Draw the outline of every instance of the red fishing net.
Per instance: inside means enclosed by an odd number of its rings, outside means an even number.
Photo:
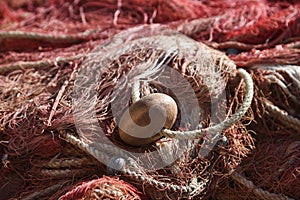
[[[264,199],[299,198],[299,139],[300,79],[299,74],[300,54],[300,3],[296,1],[269,1],[265,0],[239,1],[172,0],[168,1],[123,0],[21,0],[0,0],[0,157],[2,161],[0,172],[0,199],[18,198],[23,199],[58,199],[99,199],[103,198],[138,199],[144,198],[161,199],[169,198],[222,199],[260,198]],[[217,120],[223,120],[217,109],[225,109],[226,119],[237,111],[246,98],[247,86],[236,74],[238,68],[244,68],[250,73],[254,82],[254,97],[250,109],[238,122],[221,132],[226,141],[212,149],[207,140],[200,138],[189,143],[193,150],[183,155],[173,163],[162,169],[145,172],[142,164],[145,160],[154,166],[159,161],[150,156],[143,161],[138,159],[118,177],[124,181],[107,177],[110,173],[106,165],[95,159],[97,144],[92,144],[94,127],[88,126],[78,130],[74,124],[88,124],[89,109],[79,114],[79,121],[74,118],[73,92],[80,70],[87,69],[88,78],[104,73],[103,79],[95,84],[98,94],[97,119],[106,136],[117,145],[127,150],[145,153],[165,146],[173,151],[167,151],[159,155],[165,159],[176,152],[182,144],[175,139],[163,140],[154,145],[137,149],[125,145],[118,135],[114,115],[124,110],[113,113],[113,100],[120,97],[112,92],[114,86],[118,85],[122,97],[119,106],[131,103],[125,99],[132,94],[125,88],[127,82],[122,79],[125,75],[140,76],[151,67],[154,78],[161,68],[151,64],[162,62],[162,58],[169,67],[182,75],[194,91],[201,111],[201,129],[209,126],[215,113]],[[174,72],[168,72],[167,77],[172,77],[168,88],[156,83],[141,85],[141,96],[157,92],[168,94],[180,103],[171,89],[177,90],[188,99],[192,99],[182,87]],[[194,129],[192,121],[197,118],[190,109],[190,119],[180,125],[181,119],[177,118],[173,130],[186,131]],[[222,89],[226,94],[226,101],[211,110],[213,103],[221,98]],[[212,57],[197,58],[198,50],[203,48]],[[206,157],[199,156],[199,151],[210,151]],[[112,151],[107,146],[105,155],[111,158]],[[201,63],[202,68],[197,69],[193,63]],[[82,139],[85,143],[78,145],[76,138]],[[182,42],[191,44],[187,47],[180,46]],[[209,88],[214,88],[217,93],[210,93]],[[176,44],[172,38],[175,34],[178,39]],[[104,145],[106,141],[98,138]],[[181,115],[185,110],[179,109]],[[83,145],[92,145],[87,148]]]
[[[142,194],[134,187],[128,183],[124,181],[104,176],[103,178],[93,180],[88,182],[84,182],[80,185],[76,187],[59,198],[60,200],[85,199],[87,200],[92,199],[134,199],[136,200],[143,199]]]

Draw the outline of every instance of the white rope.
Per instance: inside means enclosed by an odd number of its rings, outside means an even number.
[[[122,173],[128,176],[128,178],[132,179],[136,181],[140,181],[145,182],[153,187],[167,190],[171,192],[181,193],[185,193],[188,197],[190,193],[195,193],[195,189],[200,192],[205,189],[206,183],[205,181],[200,182],[199,181],[197,185],[191,182],[191,185],[187,186],[178,185],[161,181],[155,180],[150,176],[142,172],[142,167],[138,165],[135,161],[135,159],[126,154],[123,153],[124,159],[128,160],[127,161],[127,165],[122,169]],[[104,144],[104,143],[100,145],[96,148],[91,146],[87,144],[83,141],[68,133],[64,131],[60,131],[60,135],[67,141],[82,150],[91,155],[99,161],[101,162],[106,161],[108,162],[111,157],[113,157],[106,153],[109,152],[113,155],[117,155],[120,156],[120,150],[112,145]]]
[[[65,182],[60,182],[56,184],[41,190],[35,192],[24,198],[22,199],[25,200],[29,200],[44,199],[50,194],[52,194],[56,192],[64,186],[68,181],[63,181]]]
[[[162,136],[179,139],[197,139],[203,136],[205,133],[210,132],[217,133],[222,131],[228,128],[240,120],[245,114],[249,108],[251,104],[253,97],[254,92],[253,91],[253,81],[249,73],[248,73],[243,69],[238,69],[237,75],[238,74],[244,79],[246,86],[246,91],[245,98],[243,103],[236,113],[234,114],[229,118],[218,124],[214,126],[202,129],[190,131],[174,131],[167,129],[163,129],[160,134]]]
[[[300,130],[300,120],[295,117],[292,116],[287,113],[286,111],[282,110],[281,109],[265,100],[264,102],[263,100],[264,105],[269,113],[270,116],[274,116],[275,119],[277,119],[286,126],[294,129],[295,130]]]
[[[248,180],[240,174],[234,171],[233,172],[231,175],[231,176],[233,179],[233,180],[247,188],[249,191],[253,192],[256,196],[261,198],[265,200],[294,200],[291,198],[289,198],[284,195],[274,194],[276,193],[271,193],[267,191],[262,189],[263,188],[256,187],[253,183],[253,182]]]
[[[119,149],[112,145],[102,143],[102,144],[95,147],[87,144],[81,140],[72,135],[62,131],[60,131],[60,135],[64,137],[67,141],[96,158],[100,162],[106,161],[108,162],[112,155],[121,156],[127,160],[127,165],[123,168],[122,172],[130,178],[136,181],[146,183],[156,188],[167,190],[171,192],[180,193],[184,193],[188,196],[198,193],[204,190],[206,185],[207,181],[201,181],[196,184],[192,181],[190,185],[186,186],[169,183],[153,179],[152,177],[142,172],[142,167],[138,165],[130,155],[120,151]],[[165,129],[160,133],[163,136],[180,139],[195,139],[201,137],[203,133],[213,131],[221,131],[226,129],[238,121],[244,116],[251,104],[253,96],[253,82],[250,75],[243,69],[239,69],[238,74],[245,80],[246,86],[246,92],[245,99],[242,105],[235,114],[234,114],[228,119],[215,126],[204,129],[197,130],[193,131],[182,132],[178,131],[173,131]],[[132,101],[135,102],[140,99],[139,87],[140,87],[138,82],[134,83],[132,91]]]
[[[138,80],[134,81],[133,83],[131,95],[132,103],[133,103],[137,102],[140,98],[140,84]]]
[[[185,193],[184,195],[190,196],[190,194],[194,193],[194,190],[200,191],[200,192],[204,190],[207,182],[203,181],[197,184],[198,185],[193,184],[193,183],[188,186],[179,185],[165,182],[156,180],[151,177],[147,176],[144,175],[144,174],[133,171],[128,168],[125,168],[124,171],[125,174],[129,175],[129,178],[133,179],[136,181],[141,182],[145,182],[152,186],[153,187],[166,190],[170,192],[181,193]]]

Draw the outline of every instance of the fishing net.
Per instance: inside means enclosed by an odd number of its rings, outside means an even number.
[[[231,175],[230,179],[222,183],[218,189],[216,197],[218,199],[239,199],[243,198],[248,199],[297,199],[299,196],[298,184],[299,186],[299,141],[294,137],[286,136],[282,138],[269,137],[267,141],[260,142],[256,145],[256,149],[243,162],[238,168],[236,172]]]
[[[33,192],[40,185],[40,181],[47,181],[51,180],[52,184],[72,177],[85,178],[101,170],[101,166],[95,169],[97,162],[93,159],[89,160],[84,153],[78,153],[59,138],[66,134],[58,135],[63,130],[67,130],[68,134],[78,132],[78,136],[89,146],[81,149],[88,151],[109,151],[110,145],[105,149],[105,144],[109,144],[101,134],[97,133],[97,128],[91,124],[89,114],[95,109],[97,119],[106,136],[124,148],[131,149],[121,142],[116,132],[116,119],[122,112],[116,112],[112,115],[111,106],[117,98],[117,107],[128,105],[129,101],[124,100],[132,92],[126,86],[131,78],[138,76],[144,81],[150,77],[150,81],[146,86],[149,90],[164,93],[171,95],[170,90],[177,91],[177,98],[184,96],[189,103],[193,100],[188,98],[189,93],[176,84],[177,80],[172,71],[166,71],[164,76],[170,77],[164,87],[154,82],[164,68],[174,68],[176,72],[180,72],[191,86],[196,95],[196,104],[203,108],[202,119],[193,123],[193,118],[188,118],[175,128],[179,130],[187,130],[188,124],[193,130],[201,122],[203,127],[207,126],[212,115],[207,107],[214,102],[225,88],[229,76],[233,76],[235,72],[235,66],[224,54],[207,47],[175,32],[155,26],[144,26],[121,33],[92,52],[82,65],[82,71],[77,72],[79,78],[75,80],[76,67],[71,68],[67,65],[58,71],[54,68],[49,71],[39,69],[35,70],[30,69],[27,73],[20,72],[5,78],[6,82],[16,80],[16,87],[23,91],[25,96],[19,108],[17,102],[13,109],[18,109],[18,114],[8,115],[3,119],[3,123],[8,124],[15,120],[19,120],[12,126],[4,126],[4,132],[9,142],[6,148],[7,155],[19,157],[17,160],[10,159],[10,163],[14,165],[26,166],[28,168],[17,168],[18,173],[23,171],[26,177],[23,177],[31,187]],[[224,152],[222,156],[218,150],[213,150],[211,154],[204,157],[199,153],[200,149],[213,148],[208,139],[193,141],[185,141],[174,139],[149,148],[164,149],[155,156],[150,156],[136,163],[139,172],[144,170],[142,166],[146,162],[148,166],[164,160],[163,151],[169,152],[176,163],[163,169],[155,170],[145,173],[124,175],[125,179],[128,179],[152,198],[163,198],[167,195],[171,198],[177,198],[184,195],[191,196],[190,191],[184,191],[178,186],[190,184],[193,179],[198,182],[197,178],[200,174],[204,178],[200,182],[200,186],[194,196],[205,194],[209,189],[210,182],[216,181],[221,174],[225,174],[232,168],[236,167],[241,160],[251,149],[252,141],[251,137],[242,123],[238,123],[224,132],[224,136],[230,144],[218,147]],[[98,103],[95,108],[88,104],[89,94],[84,92],[92,89],[97,87]],[[81,86],[81,93],[75,103],[79,108],[72,113],[72,92],[77,84]],[[186,145],[185,152],[193,146],[191,155],[177,156],[184,143]],[[58,86],[51,91],[57,93],[56,99],[49,89],[47,94],[43,91],[38,92],[36,88]],[[113,94],[113,88],[119,82],[126,85],[118,85],[118,88],[126,88]],[[226,101],[216,107],[214,112],[227,107]],[[125,41],[128,34],[139,36],[131,41]],[[54,116],[52,107],[48,107],[50,98],[56,106]],[[44,78],[48,78],[53,73],[53,78],[50,83],[43,79],[43,74],[48,73]],[[73,114],[76,116],[76,126],[80,125],[79,129],[75,130]],[[66,140],[78,146],[76,139],[70,140],[66,136]],[[103,77],[100,81],[90,82],[94,77]],[[3,86],[4,95],[11,91]],[[147,153],[148,149],[137,149],[143,153]],[[23,105],[27,95],[28,101],[24,109]],[[121,80],[125,73],[129,74],[125,80]],[[35,128],[23,130],[25,126]],[[87,74],[93,76],[87,77],[79,77]],[[34,156],[28,162],[28,155]],[[86,167],[84,171],[79,170],[82,166]],[[156,181],[161,181],[163,186],[159,185]],[[59,97],[59,105],[55,103]],[[191,112],[181,110],[182,113]],[[32,83],[35,87],[29,87]],[[89,105],[84,106],[81,102]],[[192,172],[195,167],[197,171]],[[147,37],[146,33],[151,33]],[[118,98],[114,94],[123,98]],[[34,186],[34,182],[39,184]],[[103,174],[107,173],[104,169]],[[74,82],[74,86],[70,83]]]
[[[84,189],[86,198],[96,198],[128,195],[128,198],[174,199],[178,198],[209,199],[235,199],[248,198],[274,199],[299,198],[297,187],[299,183],[299,113],[299,10],[299,3],[291,1],[194,1],[190,0],[154,1],[97,1],[87,0],[73,1],[51,0],[47,1],[30,0],[26,1],[0,1],[0,43],[0,155],[2,162],[0,173],[0,199],[18,198],[23,199],[56,199]],[[172,97],[177,103],[179,113],[174,126],[161,132],[162,139],[143,147],[132,147],[123,142],[119,136],[118,123],[126,107],[151,93],[163,93]],[[249,103],[249,78],[240,67],[246,68],[254,82],[254,96],[250,109],[245,109]],[[108,176],[116,176],[124,181],[112,179]],[[108,192],[107,183],[114,186]]]
[[[266,199],[283,199],[292,198],[296,199],[300,196],[297,187],[299,184],[299,139],[299,115],[294,111],[299,109],[299,66],[291,65],[267,65],[263,64],[252,67],[252,76],[255,82],[256,88],[254,101],[252,105],[255,115],[255,120],[249,125],[249,129],[256,131],[254,137],[256,140],[255,150],[246,158],[236,170],[239,174],[233,174],[232,178],[226,182],[226,186],[222,185],[219,199],[223,199],[225,195],[229,199],[235,199],[246,198],[255,199],[259,198]],[[240,174],[243,174],[242,178]]]
[[[93,180],[88,182],[84,182],[67,193],[59,198],[60,200],[77,199],[137,199],[135,200],[141,199],[142,193],[138,192],[138,190],[129,184],[124,181],[113,178],[107,177],[102,177],[104,178]]]

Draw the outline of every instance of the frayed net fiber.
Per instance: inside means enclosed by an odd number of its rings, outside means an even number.
[[[92,52],[83,63],[79,71],[73,87],[73,112],[76,131],[81,139],[93,147],[101,149],[105,143],[110,144],[111,141],[125,149],[134,152],[138,151],[147,156],[135,158],[139,171],[144,171],[143,167],[153,166],[152,170],[147,172],[147,178],[141,178],[146,194],[154,198],[162,198],[167,192],[170,197],[177,198],[183,196],[183,191],[175,192],[164,187],[161,192],[157,192],[157,186],[149,181],[149,177],[154,180],[163,180],[170,184],[187,185],[200,176],[205,180],[199,189],[192,194],[184,195],[197,196],[205,190],[210,190],[209,184],[214,175],[220,176],[239,164],[242,158],[249,152],[252,140],[243,124],[239,122],[224,133],[230,142],[221,156],[215,151],[209,154],[213,147],[210,143],[217,139],[211,135],[204,141],[200,140],[183,141],[175,139],[161,140],[147,148],[135,149],[123,143],[119,138],[117,129],[118,121],[126,108],[132,103],[132,95],[135,83],[139,82],[142,86],[137,90],[140,96],[158,92],[167,94],[173,97],[178,105],[180,114],[175,123],[173,129],[182,131],[191,130],[201,127],[207,127],[212,123],[217,123],[225,119],[227,113],[226,88],[229,77],[235,76],[236,71],[235,64],[223,53],[212,49],[177,32],[169,30],[162,26],[152,25],[150,26],[142,26],[122,32],[106,42]],[[168,156],[176,162],[160,171],[156,171],[158,163],[166,161],[165,154],[166,150],[169,154]],[[149,150],[156,149],[156,154],[147,154]],[[116,154],[120,151],[109,148]],[[104,130],[105,138],[99,133]],[[187,151],[190,155],[182,153]],[[141,188],[141,183],[136,184]]]
[[[87,118],[93,110],[96,110],[98,120],[105,120],[111,117],[108,107],[112,106],[113,117],[118,121],[119,117],[125,111],[121,108],[126,108],[129,104],[130,99],[133,86],[135,82],[141,82],[143,90],[140,95],[147,95],[147,89],[156,92],[166,93],[174,97],[178,101],[185,98],[185,103],[192,105],[194,100],[195,95],[201,109],[205,110],[208,104],[217,101],[220,96],[224,93],[229,76],[235,76],[235,64],[224,54],[218,51],[214,50],[179,33],[154,25],[149,26],[142,26],[128,30],[117,35],[110,40],[94,50],[83,63],[75,83],[74,97],[75,115],[77,119],[77,124],[86,123],[81,120]],[[200,121],[192,123],[187,119],[182,126],[183,127],[190,125],[194,127],[200,123]],[[182,109],[190,109],[181,112],[193,114],[193,107],[184,106]],[[187,88],[192,87],[192,94]],[[183,81],[179,79],[187,80],[188,85]],[[172,95],[172,91],[176,91],[176,95]],[[98,99],[93,99],[96,93]],[[171,68],[176,70],[167,70]]]

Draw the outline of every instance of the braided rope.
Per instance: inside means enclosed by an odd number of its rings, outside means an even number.
[[[7,73],[12,71],[21,69],[21,70],[25,69],[38,68],[44,68],[49,67],[55,64],[57,64],[68,63],[68,62],[82,58],[86,56],[86,54],[76,54],[78,55],[68,57],[64,57],[58,58],[54,60],[46,59],[38,61],[32,61],[24,62],[22,61],[10,64],[8,64],[0,65],[0,74],[2,74]]]
[[[231,175],[231,176],[235,181],[244,186],[250,190],[256,195],[261,198],[267,200],[292,200],[294,199],[284,196],[286,195],[281,195],[273,193],[271,193],[267,191],[260,188],[257,188],[253,183],[253,182],[248,180],[240,174],[234,171],[233,171]]]
[[[119,149],[111,145],[105,144],[98,145],[97,148],[93,147],[89,145],[72,135],[65,132],[59,132],[67,141],[83,150],[94,157],[98,160],[101,161],[110,159],[110,156],[109,156],[103,152],[109,153],[115,155],[115,154],[119,155],[122,153],[122,157],[127,159],[129,165],[125,166],[122,171],[124,174],[129,176],[129,178],[134,180],[138,182],[146,182],[153,187],[177,193],[184,193],[187,195],[196,194],[196,191],[203,191],[206,185],[206,181],[202,181],[195,184],[192,180],[190,185],[186,186],[169,183],[153,179],[153,178],[142,172],[141,168],[129,155],[122,152],[121,153]],[[243,69],[239,69],[238,74],[245,80],[246,86],[246,92],[245,99],[242,105],[235,114],[234,114],[228,119],[215,126],[200,130],[184,132],[167,130],[163,130],[161,134],[164,136],[180,139],[194,139],[200,136],[205,132],[210,131],[221,131],[228,128],[233,124],[240,120],[244,116],[251,104],[253,96],[253,82],[250,75]],[[132,91],[132,101],[135,102],[140,98],[139,87],[139,83],[134,83]]]
[[[41,40],[54,43],[68,42],[72,43],[74,42],[78,42],[87,39],[87,37],[97,32],[93,30],[88,30],[90,31],[85,31],[85,32],[74,35],[69,35],[63,34],[55,35],[40,33],[33,32],[15,31],[1,31],[0,34],[0,39],[26,39]]]
[[[251,104],[253,97],[254,92],[253,91],[253,81],[249,73],[245,72],[247,71],[243,69],[238,69],[237,72],[244,80],[246,85],[246,91],[245,98],[243,103],[236,113],[234,114],[229,118],[218,124],[214,126],[202,129],[190,131],[174,131],[167,129],[163,129],[160,134],[162,136],[179,139],[197,139],[203,136],[205,133],[210,132],[220,132],[228,128],[241,119],[245,114],[249,108]]]
[[[269,113],[269,115],[274,116],[281,122],[286,126],[287,126],[296,130],[300,130],[300,120],[288,114],[286,111],[282,110],[276,106],[274,105],[273,105],[267,101],[263,101],[264,105],[268,111]]]
[[[177,51],[176,49],[169,49],[168,51],[161,55],[161,59],[156,59],[153,64],[153,65],[155,68],[159,68],[165,63],[167,63],[176,56],[178,52]],[[136,79],[138,80],[134,80],[133,83],[131,95],[132,103],[134,103],[139,100],[141,95],[140,92],[140,80]],[[153,60],[149,60],[146,62],[150,62]]]
[[[181,193],[182,192],[188,195],[192,193],[197,193],[194,191],[202,191],[205,187],[206,183],[207,182],[203,181],[197,184],[193,183],[189,186],[185,186],[168,183],[161,181],[156,180],[142,172],[142,167],[137,164],[134,159],[127,154],[123,153],[123,157],[127,159],[128,166],[123,167],[123,173],[133,180],[138,181],[146,182],[153,187],[167,190],[171,192]],[[105,144],[103,143],[96,148],[89,145],[72,135],[64,131],[60,131],[60,135],[67,141],[75,146],[91,155],[99,161],[103,163],[103,160],[107,161],[112,157],[105,153],[105,151],[112,154],[121,155],[117,153],[121,153],[119,149],[111,145]],[[98,149],[98,147],[104,151],[104,153]]]
[[[100,196],[104,197],[108,195],[112,197],[119,197],[124,195],[123,193],[119,191],[114,191],[119,188],[114,187],[112,191],[112,188],[106,189],[107,188],[95,189],[92,191],[97,194],[99,196]],[[108,186],[112,187],[109,185],[108,185]]]
[[[147,176],[141,169],[141,168],[136,162],[133,158],[128,158],[128,161],[131,167],[135,169],[137,171],[132,171],[132,170],[126,167],[123,170],[124,173],[130,176],[130,178],[135,180],[136,181],[141,182],[139,181],[146,182],[153,187],[156,188],[167,190],[170,192],[181,193],[181,192],[185,193],[184,195],[190,196],[195,194],[199,191],[203,191],[208,181],[209,180],[203,180],[200,182],[196,182],[196,183],[192,181],[191,182],[189,186],[178,185],[155,180],[151,177]]]
[[[292,99],[293,101],[298,102],[298,100],[297,96],[293,95],[290,91],[288,86],[287,86],[283,78],[282,78],[283,80],[281,80],[281,78],[282,77],[279,73],[275,72],[274,71],[274,75],[269,75],[263,76],[270,81],[275,82],[284,92],[285,93],[286,93],[288,97]],[[278,76],[280,77],[280,78],[275,77]],[[294,77],[290,77],[291,79]]]
[[[174,193],[182,192],[188,195],[192,195],[197,193],[197,191],[203,191],[206,185],[205,181],[194,183],[190,182],[192,183],[188,186],[185,186],[177,185],[160,181],[154,180],[154,179],[150,177],[145,175],[140,169],[139,171],[140,167],[137,164],[133,159],[129,159],[130,165],[134,167],[134,169],[139,170],[137,171],[133,171],[125,167],[122,172],[130,176],[130,178],[136,180],[134,181],[142,182],[146,182],[153,186],[152,187],[160,189],[167,190],[171,192],[176,192]],[[131,96],[132,102],[133,103],[139,100],[140,98],[140,85],[138,81],[135,81],[133,84]]]
[[[56,169],[68,167],[76,167],[78,168],[83,166],[90,165],[94,164],[94,162],[87,158],[72,158],[70,159],[65,159],[51,160],[47,165],[48,168],[52,168]]]
[[[42,169],[39,174],[45,177],[59,178],[61,177],[65,178],[68,177],[72,177],[76,175],[77,176],[83,176],[88,174],[96,170],[92,168],[87,169],[86,167],[85,170],[79,169],[54,169],[56,170],[50,169]]]
[[[132,101],[132,103],[134,103],[140,99],[140,86],[139,81],[134,81],[132,89],[131,97]]]
[[[60,135],[67,141],[73,145],[77,147],[87,153],[91,155],[99,161],[101,162],[103,161],[107,162],[109,161],[111,157],[109,154],[114,154],[120,155],[125,158],[129,157],[129,155],[122,152],[117,148],[111,145],[105,144],[106,143],[101,143],[101,145],[98,145],[97,148],[93,147],[94,146],[89,145],[83,141],[68,133],[64,131],[60,131]],[[105,154],[105,151],[108,153],[108,154]],[[103,152],[99,150],[103,150],[104,152]]]
[[[178,185],[170,183],[167,183],[162,181],[154,180],[152,177],[146,176],[144,174],[130,170],[129,168],[125,168],[124,167],[123,172],[131,177],[128,177],[135,180],[135,181],[142,182],[146,182],[152,186],[153,187],[160,189],[167,190],[170,192],[180,193],[182,192],[189,196],[189,194],[193,193],[196,190],[201,191],[205,188],[206,184],[206,182],[204,181],[197,184],[197,186],[193,184],[191,184],[188,186]]]
[[[67,182],[65,180],[64,182],[60,182],[45,189],[37,191],[31,194],[25,198],[22,199],[25,200],[30,200],[43,199],[43,197],[48,196],[50,194],[52,194],[56,192],[64,186]]]

